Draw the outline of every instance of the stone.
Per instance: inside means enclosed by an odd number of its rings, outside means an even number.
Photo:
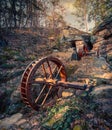
[[[106,61],[105,58],[102,57],[98,58],[99,57],[85,56],[87,57],[83,57],[81,61],[79,61],[78,69],[74,72],[74,79],[78,78],[82,79],[80,78],[84,79],[84,78],[89,80],[85,83],[89,83],[90,80],[91,83],[91,79],[94,80],[96,85],[98,85],[104,83],[111,83],[112,77],[112,75],[111,70],[109,65]]]
[[[109,16],[101,23],[93,30],[93,33],[97,39],[94,43],[93,48],[93,50],[99,53],[98,55],[100,56],[104,56],[110,65],[112,65],[112,63],[110,61],[110,57],[112,57],[112,15]]]
[[[96,73],[95,77],[96,77],[104,79],[108,79],[112,80],[112,73],[111,72],[109,73],[110,72],[102,74],[97,75]]]
[[[102,69],[106,70],[108,67],[106,65],[102,65]]]
[[[0,103],[0,112],[2,115],[4,111],[5,112],[10,103],[9,97],[10,93],[9,95],[8,92],[11,93],[5,89],[7,88],[1,87],[0,88],[0,100],[1,98]]]
[[[21,129],[28,130],[26,129],[30,130],[31,129],[31,125],[30,122],[27,122],[20,125],[20,127]]]
[[[23,115],[21,113],[17,113],[11,116],[12,117],[8,117],[6,118],[1,120],[0,123],[0,129],[5,128],[3,129],[7,129],[14,124],[19,120],[21,119]]]
[[[17,104],[10,104],[6,111],[7,114],[11,115],[16,113],[20,111],[21,110],[21,106],[23,106],[19,103]]]
[[[112,85],[106,85],[102,84],[104,85],[100,85],[96,87],[94,87],[93,92],[92,90],[91,94],[93,97],[94,101],[98,104],[99,104],[99,107],[105,112],[110,114],[111,116],[112,114],[112,110],[111,112],[112,108]]]
[[[15,124],[18,126],[23,124],[27,122],[27,120],[25,119],[22,119],[18,120]]]
[[[6,113],[10,115],[14,114],[21,110],[22,102],[21,96],[20,95],[20,91],[18,87],[17,89],[13,91],[10,97],[10,103],[8,107],[7,108]]]
[[[12,92],[14,93],[12,93],[10,98],[11,102],[12,103],[16,103],[21,102],[20,90],[18,89],[14,91]]]
[[[69,92],[66,91],[62,92],[62,97],[65,98],[73,96],[74,93],[73,92]]]
[[[38,126],[39,125],[39,121],[35,118],[32,118],[30,121],[32,126]]]

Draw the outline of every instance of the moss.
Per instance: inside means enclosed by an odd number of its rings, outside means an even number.
[[[28,58],[30,60],[35,60],[36,58],[36,56],[32,54],[33,55],[29,55]]]
[[[0,55],[0,61],[2,62],[6,62],[8,60],[12,59],[12,56],[5,54],[7,55],[3,54],[5,55]]]
[[[22,56],[18,56],[14,57],[15,61],[21,61],[22,62],[26,61],[26,58]]]
[[[16,67],[16,65],[15,64],[11,64],[5,63],[1,65],[0,68],[7,69],[12,69]]]
[[[78,69],[78,65],[72,64],[74,65],[70,64],[68,64],[70,65],[66,67],[66,72],[68,77],[70,77],[73,73],[74,75],[74,72]]]

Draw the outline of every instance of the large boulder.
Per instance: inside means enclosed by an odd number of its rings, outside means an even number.
[[[112,85],[107,85],[104,84],[100,85],[94,88],[94,89],[91,94],[93,95],[94,99],[95,102],[99,104],[99,108],[103,110],[104,112],[109,113],[112,117]]]
[[[93,46],[93,50],[98,52],[100,56],[102,56],[106,58],[108,62],[112,65],[112,15],[111,15],[108,17],[93,30],[93,34],[96,38],[97,37],[96,41]]]
[[[95,81],[97,85],[104,83],[112,83],[112,74],[110,66],[106,61],[105,58],[101,57],[100,58],[92,56],[85,56],[87,57],[83,57],[81,61],[80,60],[78,64],[78,68],[75,72],[74,75],[74,79],[85,79],[85,80],[89,79],[88,82],[92,79],[93,81],[94,79],[94,83]]]
[[[102,37],[106,39],[112,36],[112,15],[111,15],[106,18],[105,19],[105,20],[96,27],[95,28],[93,31],[93,34],[96,35],[102,36]]]

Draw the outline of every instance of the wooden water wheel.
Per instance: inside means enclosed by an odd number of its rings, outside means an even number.
[[[60,60],[51,56],[49,56],[36,61],[34,61],[28,65],[28,66],[24,72],[21,81],[21,95],[24,102],[29,106],[36,110],[37,110],[41,107],[43,107],[50,104],[51,101],[56,99],[56,98],[60,96],[59,94],[59,90],[60,88],[58,84],[58,86],[54,85],[53,86],[53,82],[50,83],[51,79],[53,81],[61,81],[65,82],[67,79],[64,65],[63,64]],[[44,82],[44,81],[48,81],[49,82]]]

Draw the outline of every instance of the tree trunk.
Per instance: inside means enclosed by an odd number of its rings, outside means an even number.
[[[87,4],[85,0],[85,3],[83,4],[84,6],[84,18],[85,24],[86,32],[88,32],[88,24],[87,15],[87,11],[86,7],[87,9],[86,4]]]

